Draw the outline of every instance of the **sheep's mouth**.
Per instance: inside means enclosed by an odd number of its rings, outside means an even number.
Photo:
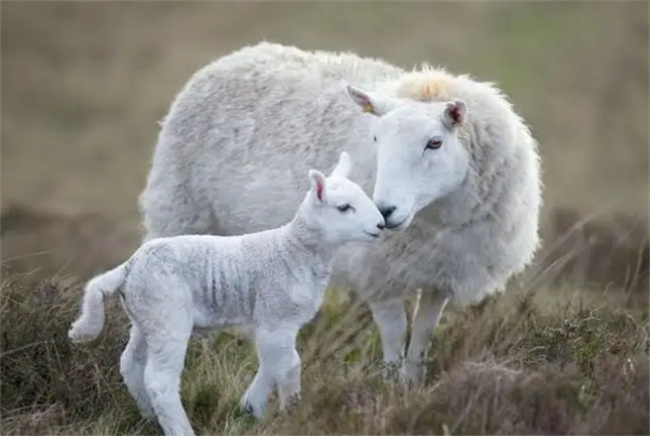
[[[381,235],[378,233],[371,233],[364,231],[365,234],[374,238],[377,238]]]
[[[386,222],[386,228],[392,230],[398,230],[408,219],[408,217],[395,224],[392,224],[388,222]]]

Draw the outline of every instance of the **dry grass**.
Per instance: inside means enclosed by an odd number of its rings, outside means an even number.
[[[107,329],[96,343],[74,348],[66,339],[67,328],[76,315],[82,281],[128,257],[140,240],[135,196],[142,189],[159,119],[188,76],[211,59],[262,38],[313,48],[348,50],[386,58],[405,67],[424,60],[501,84],[531,125],[541,144],[545,181],[544,247],[535,266],[504,295],[468,311],[446,311],[429,356],[429,377],[425,386],[410,390],[383,381],[376,375],[380,358],[379,337],[366,307],[330,294],[318,317],[300,333],[300,348],[304,363],[302,406],[288,415],[275,414],[264,424],[239,414],[237,404],[257,365],[250,344],[226,332],[212,338],[192,341],[183,380],[183,400],[197,430],[205,434],[478,434],[649,434],[648,193],[648,4],[643,2],[577,2],[343,4],[339,2],[299,3],[2,2],[2,170],[0,360],[0,403],[2,434],[157,434],[158,426],[142,422],[118,375],[119,356],[126,342],[127,321],[117,302],[110,303]]]
[[[407,433],[496,434],[649,434],[648,370],[649,330],[647,307],[601,300],[593,295],[570,294],[542,289],[520,296],[506,296],[488,303],[480,310],[448,313],[437,331],[429,363],[430,376],[425,386],[410,390],[382,381],[372,365],[380,360],[376,330],[359,327],[358,319],[370,318],[364,307],[351,316],[343,306],[328,305],[301,334],[299,345],[304,364],[302,407],[288,415],[274,414],[267,424],[256,423],[239,412],[237,402],[254,374],[256,363],[251,345],[225,332],[215,338],[192,341],[184,375],[182,397],[195,428],[202,434],[403,434]],[[106,331],[96,343],[81,347],[70,345],[65,333],[77,310],[80,288],[77,282],[43,282],[31,290],[8,278],[2,286],[2,412],[3,434],[125,434],[158,432],[156,426],[140,421],[137,410],[121,382],[117,365],[126,340],[126,321],[118,304],[110,304]]]

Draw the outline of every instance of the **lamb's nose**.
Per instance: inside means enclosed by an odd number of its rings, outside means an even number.
[[[385,228],[385,224],[383,223],[379,223],[381,224],[377,224],[377,228],[380,230],[384,230]]]
[[[379,207],[379,210],[382,215],[385,219],[388,219],[392,213],[396,210],[396,207],[394,206],[381,206],[383,207]]]

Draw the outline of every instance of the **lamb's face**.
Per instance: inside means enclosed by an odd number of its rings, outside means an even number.
[[[384,217],[387,228],[399,231],[407,228],[417,212],[438,199],[448,195],[462,185],[470,163],[470,155],[458,138],[458,129],[465,122],[466,104],[460,100],[444,102],[420,102],[409,100],[401,100],[375,93],[369,93],[353,87],[348,87],[348,94],[365,112],[375,115],[371,127],[377,151],[377,169],[373,199]]]
[[[318,171],[312,170],[309,175],[312,184],[311,197],[313,202],[310,209],[311,220],[315,221],[319,227],[323,229],[326,238],[334,244],[343,244],[349,242],[360,242],[377,240],[385,225],[384,218],[374,203],[357,184],[347,179],[350,164],[348,154],[343,152],[338,165],[328,178]]]
[[[449,194],[461,185],[466,175],[470,160],[468,152],[460,142],[458,136],[458,127],[463,121],[466,106],[460,101],[444,103],[431,103],[409,102],[391,111],[377,119],[372,129],[377,149],[377,171],[373,196],[374,201],[386,219],[386,226],[391,229],[402,230],[408,227],[416,213],[436,200]]]

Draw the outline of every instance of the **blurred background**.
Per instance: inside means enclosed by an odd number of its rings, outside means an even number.
[[[629,262],[637,262],[639,251],[647,257],[648,178],[649,173],[648,96],[648,2],[416,2],[349,3],[331,2],[278,3],[262,2],[163,2],[14,2],[2,4],[2,166],[3,258],[6,265],[21,265],[24,271],[44,267],[44,257],[56,249],[55,270],[81,274],[127,254],[139,244],[137,198],[144,185],[158,130],[157,121],[165,115],[171,101],[194,71],[228,52],[264,39],[309,49],[352,50],[363,56],[381,57],[406,69],[424,61],[483,80],[497,82],[529,123],[540,144],[545,188],[542,224],[547,249],[558,247],[550,244],[582,218],[593,227],[579,227],[574,243],[593,248],[594,241],[607,241],[600,248],[609,263],[614,248],[627,254],[621,277],[628,275]],[[596,274],[603,267],[591,265]]]

